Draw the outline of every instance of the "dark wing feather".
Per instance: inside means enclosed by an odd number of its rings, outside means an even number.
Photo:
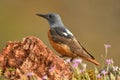
[[[52,35],[56,35],[67,38],[72,38],[74,36],[69,33],[68,34],[68,30],[64,27],[54,27],[56,28],[51,28],[50,30]],[[70,32],[71,31],[69,31],[69,32]]]
[[[84,51],[88,54],[89,54],[89,57],[90,55],[92,59],[96,59],[83,47],[79,41],[78,42],[81,46]]]

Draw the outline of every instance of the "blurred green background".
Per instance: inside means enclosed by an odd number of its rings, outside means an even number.
[[[47,33],[49,26],[48,22],[44,19],[37,16],[36,17],[36,13],[47,13],[54,12],[60,14],[64,23],[72,32],[88,51],[91,52],[98,61],[102,62],[101,55],[105,55],[104,44],[109,44],[112,46],[109,50],[108,52],[109,58],[113,59],[115,64],[120,66],[120,39],[120,0],[1,0],[0,3],[0,51],[4,47],[8,41],[21,41],[23,37],[30,36],[28,35],[33,35],[38,37],[49,47],[53,50],[50,45],[47,37]]]

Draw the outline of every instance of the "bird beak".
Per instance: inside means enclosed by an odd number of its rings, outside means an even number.
[[[47,16],[43,14],[35,14],[38,16],[45,18],[47,18]]]

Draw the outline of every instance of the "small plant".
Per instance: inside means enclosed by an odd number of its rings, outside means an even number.
[[[105,54],[102,60],[103,60],[101,70],[98,70],[95,66],[95,70],[87,70],[86,66],[88,66],[86,64],[81,61],[83,60],[80,60],[80,63],[78,59],[76,63],[76,61],[70,64],[72,64],[71,68],[72,66],[73,73],[72,80],[120,80],[119,76],[120,78],[120,68],[119,67],[114,65],[114,62],[112,58],[108,58],[107,60],[108,50],[111,46],[111,45],[106,44],[104,45],[105,47]],[[82,69],[81,67],[82,65]]]

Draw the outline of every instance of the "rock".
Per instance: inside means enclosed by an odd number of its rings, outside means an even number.
[[[23,41],[8,42],[7,46],[3,49],[0,55],[0,67],[2,70],[2,76],[3,74],[6,78],[14,80],[31,80],[29,79],[34,78],[38,80],[45,80],[41,78],[48,78],[50,80],[61,80],[65,79],[69,80],[71,78],[72,74],[69,64],[65,62],[65,61],[55,54],[46,46],[45,45],[40,39],[33,36],[31,36],[24,38]]]

